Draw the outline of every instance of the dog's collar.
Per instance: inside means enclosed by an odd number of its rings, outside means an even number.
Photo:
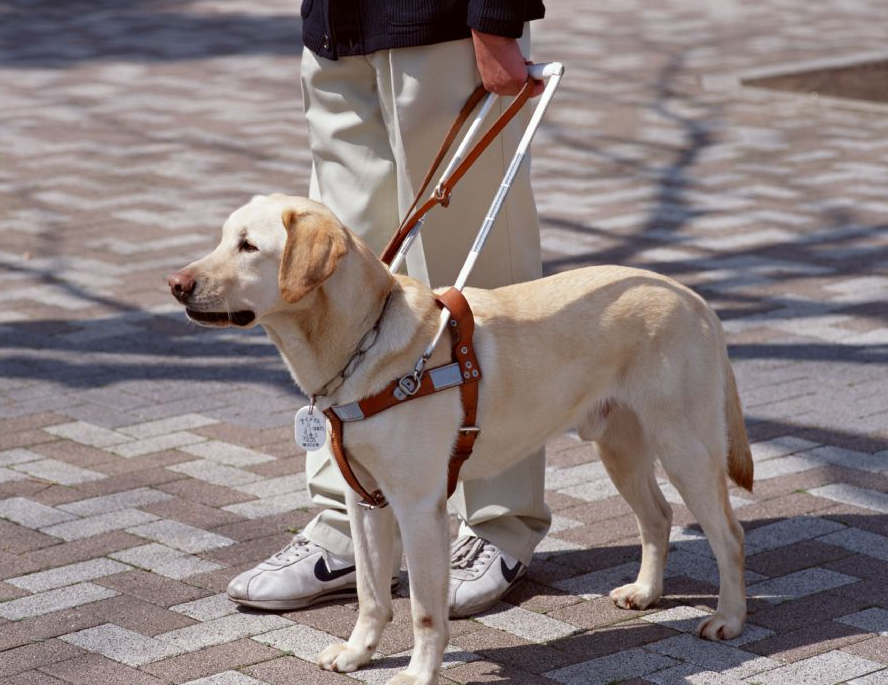
[[[376,342],[383,319],[392,298],[393,291],[389,290],[380,313],[372,327],[363,335],[357,344],[355,351],[350,357],[339,372],[318,390],[309,395],[311,408],[313,407],[318,399],[326,397],[339,388],[361,363],[365,355]]]

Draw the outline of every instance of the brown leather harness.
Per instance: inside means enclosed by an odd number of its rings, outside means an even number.
[[[345,423],[366,419],[387,409],[424,396],[458,386],[460,390],[463,412],[463,419],[448,464],[447,497],[451,496],[455,490],[462,465],[470,457],[480,430],[476,423],[478,400],[478,383],[481,377],[481,371],[473,346],[474,319],[468,302],[458,289],[452,288],[435,298],[437,305],[450,311],[449,327],[452,342],[451,363],[405,376],[390,383],[381,391],[369,397],[348,404],[329,407],[324,412],[331,425],[331,451],[346,482],[361,498],[360,505],[372,509],[389,505],[379,488],[370,493],[360,482],[350,464],[343,433]],[[425,203],[414,211],[433,176],[469,115],[486,92],[481,86],[470,96],[451,127],[404,220],[379,259],[389,266],[405,238],[424,215],[437,204],[448,206],[452,189],[476,160],[521,108],[530,96],[535,82],[530,77],[521,92],[448,177],[442,181]]]
[[[337,464],[347,484],[362,497],[361,505],[371,508],[381,508],[388,504],[380,489],[371,492],[364,488],[351,467],[344,444],[343,431],[345,423],[366,419],[387,409],[421,397],[453,387],[460,386],[463,411],[463,419],[448,465],[448,498],[454,492],[462,464],[469,458],[480,430],[476,425],[478,398],[478,382],[482,375],[472,343],[474,320],[468,303],[460,291],[451,289],[435,298],[439,307],[446,307],[451,314],[449,325],[452,343],[452,363],[426,370],[417,383],[411,374],[393,381],[378,393],[349,404],[330,407],[323,412],[331,423],[331,448]]]

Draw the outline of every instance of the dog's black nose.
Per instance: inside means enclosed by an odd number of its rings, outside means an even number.
[[[172,295],[181,302],[185,302],[190,293],[194,290],[195,282],[193,275],[184,269],[168,277],[168,282]]]

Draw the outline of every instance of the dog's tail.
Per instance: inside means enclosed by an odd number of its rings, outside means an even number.
[[[744,421],[742,409],[735,377],[730,363],[725,354],[724,362],[726,386],[726,396],[725,409],[728,434],[728,454],[727,461],[728,475],[737,485],[751,491],[753,486],[754,466]]]

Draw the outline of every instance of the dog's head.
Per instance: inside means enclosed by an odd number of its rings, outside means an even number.
[[[330,210],[323,205],[308,199],[281,195],[255,196],[250,202],[232,213],[223,226],[221,241],[214,251],[169,277],[168,282],[173,296],[185,307],[189,318],[202,325],[217,327],[234,326],[248,327],[260,322],[263,316],[293,306],[317,289],[331,276],[348,249],[349,241],[347,232]]]

